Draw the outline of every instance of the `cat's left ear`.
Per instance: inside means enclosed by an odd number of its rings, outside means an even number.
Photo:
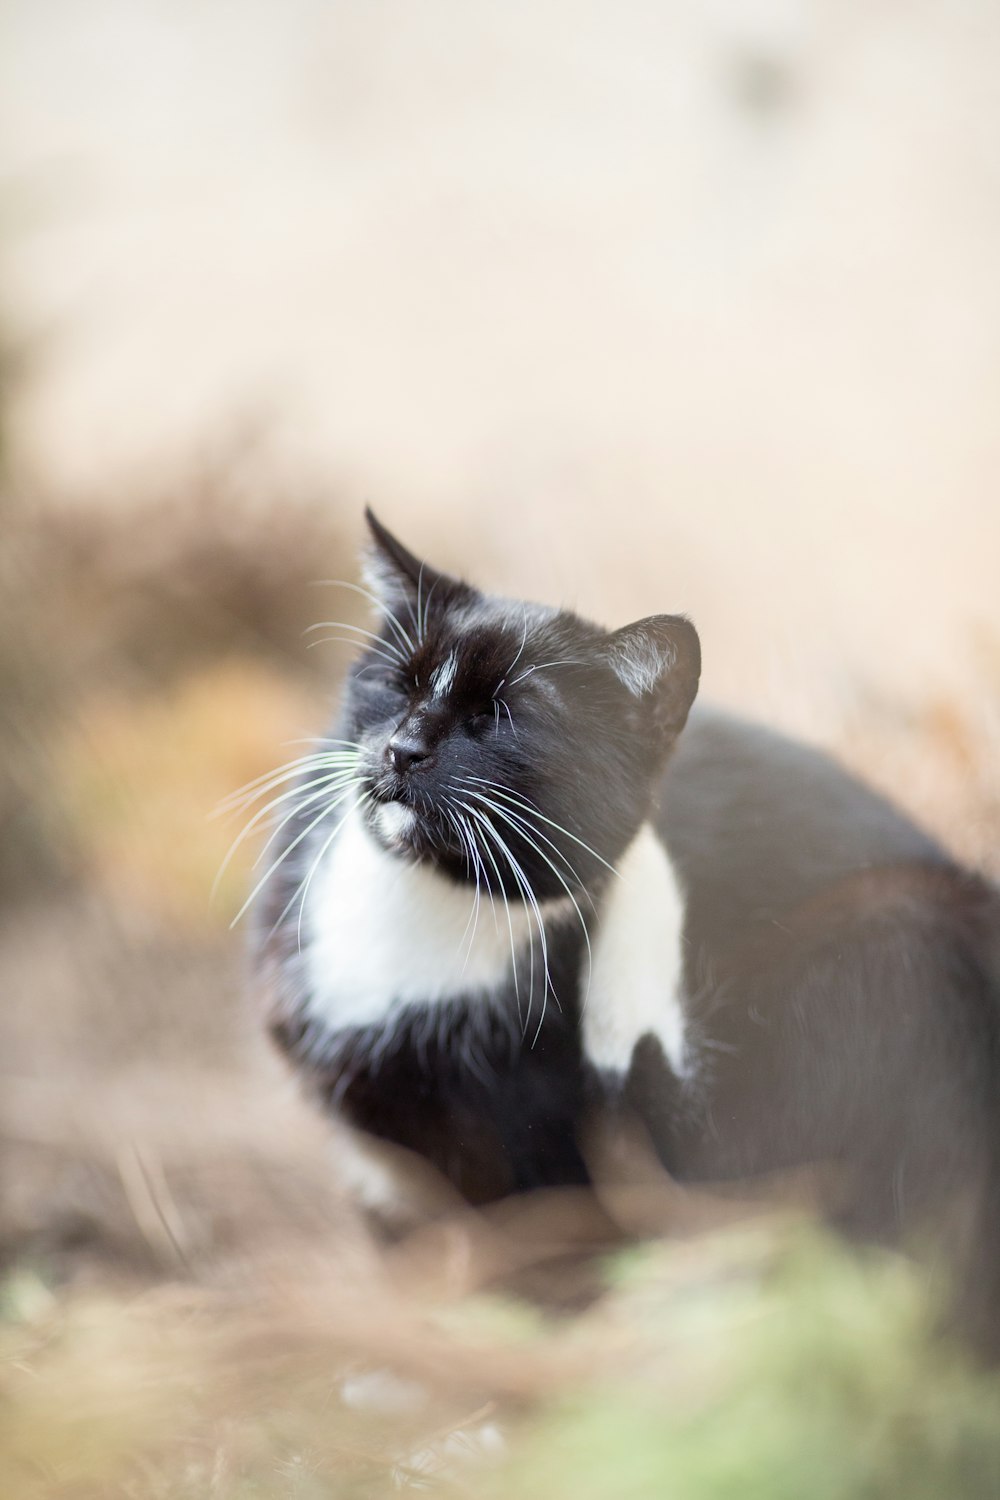
[[[605,642],[603,654],[608,665],[635,698],[651,710],[655,726],[665,737],[674,738],[683,728],[697,692],[701,667],[700,641],[694,626],[684,616],[658,615],[636,621],[610,634]]]
[[[401,604],[421,631],[432,601],[438,606],[455,600],[459,593],[472,594],[472,590],[457,579],[432,567],[415,556],[380,522],[371,509],[366,507],[365,518],[371,533],[372,541],[365,554],[363,564],[364,578],[388,611],[396,611]]]

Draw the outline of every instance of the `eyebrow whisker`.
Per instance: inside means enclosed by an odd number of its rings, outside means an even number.
[[[523,681],[534,672],[562,665],[587,665],[582,660],[571,658],[563,658],[534,664],[529,667],[510,683],[512,687]]]

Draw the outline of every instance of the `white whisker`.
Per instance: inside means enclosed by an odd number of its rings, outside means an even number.
[[[509,679],[510,675],[517,663],[523,653],[526,643],[528,630],[527,613],[526,605],[522,605],[523,615],[523,630],[521,643],[515,656],[506,671],[504,680]]]
[[[359,584],[342,580],[321,580],[324,585],[348,589],[360,595],[369,601],[378,613],[382,614],[397,633],[401,646],[413,654],[416,648],[411,638],[399,621],[395,614],[375,592]]]
[[[515,686],[535,672],[561,665],[587,665],[581,659],[565,658],[534,664],[530,666],[516,678],[511,681],[510,686]]]
[[[373,654],[380,658],[384,663],[402,671],[406,670],[405,660],[400,656],[391,652],[387,649],[381,649],[376,645],[369,643],[363,648],[366,655]],[[357,649],[360,643],[349,637],[337,635],[322,636],[308,643],[306,649],[311,650],[325,644],[336,643],[348,645]]]
[[[330,793],[338,792],[352,784],[362,784],[362,779],[352,770],[348,773],[342,773],[321,785],[317,782],[312,784],[321,788],[303,797],[277,824],[270,834],[254,861],[253,868],[256,869],[283,828],[303,811],[319,802]],[[263,814],[269,812],[280,802],[294,796],[295,791],[284,795],[260,811]],[[302,787],[295,790],[305,792],[308,788]]]
[[[504,710],[507,714],[510,725],[516,739],[520,742],[520,738],[517,732],[510,709],[506,701],[501,699],[499,701]]]
[[[468,819],[461,814],[455,812],[450,797],[448,803],[450,820],[456,822],[463,840],[463,846],[469,850],[475,865],[476,877],[485,889],[491,905],[495,933],[500,931],[493,893],[483,861],[476,843],[475,834]]]
[[[214,817],[221,816],[243,800],[254,800],[254,789],[264,790],[264,783],[277,783],[279,779],[288,780],[292,775],[305,774],[307,769],[319,768],[333,763],[333,755],[344,752],[332,752],[302,756],[255,778],[223,799],[210,816]]]
[[[361,754],[362,747],[357,741],[318,735],[296,737],[282,742],[284,746],[304,745],[325,746],[335,747],[324,753],[332,755],[338,753],[350,752],[356,754]]]
[[[280,787],[289,783],[299,784],[303,778],[319,773],[333,774],[354,768],[355,761],[352,756],[341,761],[332,761],[324,760],[275,774],[269,782],[260,785],[251,791],[231,800],[217,810],[217,815],[228,815],[245,811],[262,798],[268,796]]]
[[[498,892],[504,904],[510,943],[513,981],[519,1019],[522,1023],[522,1029],[527,1027],[527,1019],[522,1016],[516,950],[513,925],[509,902],[500,870],[489,844],[484,841],[483,848],[484,854],[488,858],[496,876]],[[533,963],[530,977],[531,987],[529,994],[529,1017],[533,990]],[[480,818],[475,819],[489,831],[489,826]],[[528,932],[530,946],[532,939],[529,925]],[[468,812],[473,811],[463,804]]]
[[[237,924],[277,869],[320,822],[339,806],[355,788],[351,787],[347,791],[342,793],[315,818],[280,854],[253,889],[231,923],[231,927]]]
[[[593,973],[593,955],[589,931],[581,909],[567,881],[549,857],[532,836],[533,832],[550,845],[582,890],[582,884],[578,873],[558,848],[541,830],[533,829],[524,817],[510,809],[506,810],[483,794],[470,789],[471,795],[480,799],[494,816],[498,817],[535,850],[558,881],[572,905],[580,925],[588,955],[588,970],[584,1004],[589,991]]]
[[[296,785],[293,789],[274,798],[252,816],[230,846],[214,879],[211,893],[214,898],[221,881],[234,855],[258,825],[281,804],[294,798],[297,802],[291,813],[279,823],[277,829],[272,832],[254,862],[253,869],[258,865],[266,850],[283,827],[304,808],[351,780],[358,779],[353,771],[333,771],[312,781]]]
[[[432,584],[425,601],[424,606],[424,612],[421,638],[425,640],[429,619],[429,613],[431,600],[441,578],[437,577]]]
[[[464,829],[457,817],[448,807],[444,807],[444,814],[455,831],[462,845],[468,871],[475,874],[476,883],[474,896],[468,920],[459,943],[459,952],[468,941],[461,972],[464,975],[475,940],[478,924],[481,898],[479,862],[474,846],[469,843]]]
[[[423,644],[424,636],[421,619],[421,606],[423,575],[425,568],[425,564],[422,561],[419,566],[417,588],[416,613],[415,627],[418,646]]]
[[[324,842],[312,863],[307,876],[293,896],[292,901],[302,891],[296,928],[297,948],[301,953],[302,924],[308,892],[314,876],[331,845],[350,817],[371,798],[367,793],[357,799],[347,811]],[[283,919],[285,912],[279,920]]]
[[[544,979],[541,1014],[531,1046],[536,1044],[544,1020],[548,992],[552,991],[546,930],[538,903],[526,874],[497,829],[481,811],[464,803],[460,803],[481,825],[507,861],[528,910],[534,917],[538,930],[544,970]],[[532,933],[530,922],[527,929],[529,938],[529,961],[531,965],[531,986],[529,992],[528,1018],[530,1018],[533,993],[534,970]]]
[[[619,877],[619,871],[593,848],[562,825],[549,818],[530,802],[500,785],[485,778],[473,776],[467,780],[487,786],[499,795],[512,801],[516,807],[528,812],[571,840],[582,848],[606,868],[611,873]]]
[[[308,635],[325,628],[337,631],[346,631],[355,633],[372,643],[372,649],[381,648],[392,655],[401,665],[405,665],[405,657],[397,644],[382,635],[350,622],[329,620],[315,623],[306,628],[303,634]],[[338,636],[323,639],[341,639]],[[359,645],[358,641],[352,644]]]
[[[490,901],[495,931],[499,931],[498,921],[493,893],[480,855],[475,840],[474,832],[466,819],[462,819],[468,828],[472,848],[476,858],[477,866],[482,872],[484,884]]]

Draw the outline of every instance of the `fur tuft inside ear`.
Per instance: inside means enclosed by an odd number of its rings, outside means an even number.
[[[439,575],[423,563],[402,544],[376,517],[370,506],[365,508],[365,518],[372,536],[372,543],[366,561],[373,566],[376,582],[380,579],[398,586],[404,582],[411,587],[417,587],[428,577],[432,580]]]
[[[407,549],[376,517],[371,509],[367,507],[364,515],[373,539],[363,555],[362,570],[366,582],[388,610],[404,604],[414,620],[421,619],[417,629],[423,631],[432,597],[439,603],[455,599],[458,592],[466,587],[457,580],[423,562]]]
[[[675,736],[683,727],[697,692],[701,665],[700,641],[694,626],[684,616],[658,615],[645,618],[623,627],[609,635],[605,644],[604,657],[613,672],[636,698],[651,704],[658,729]]]
[[[372,539],[362,558],[362,570],[365,581],[379,602],[383,615],[394,622],[397,633],[405,637],[408,649],[419,647],[426,638],[430,623],[447,608],[475,599],[476,591],[462,581],[423,562],[407,549],[376,517],[369,506],[364,513]]]

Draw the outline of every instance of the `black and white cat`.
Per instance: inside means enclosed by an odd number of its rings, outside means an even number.
[[[810,1163],[834,1168],[837,1218],[856,1232],[891,1238],[947,1223],[969,1309],[986,1343],[1000,1334],[1000,896],[886,802],[816,751],[715,711],[692,709],[701,656],[696,630],[683,616],[655,616],[610,632],[565,611],[493,597],[418,561],[370,514],[369,581],[379,617],[350,673],[334,738],[252,790],[279,808],[255,949],[274,1036],[340,1123],[342,1158],[366,1164],[358,1182],[383,1201],[400,1187],[387,1161],[422,1159],[475,1205],[523,1190],[589,1182],[583,1142],[593,1113],[610,1106],[643,1122],[666,1169],[682,1182],[745,1181]]]

